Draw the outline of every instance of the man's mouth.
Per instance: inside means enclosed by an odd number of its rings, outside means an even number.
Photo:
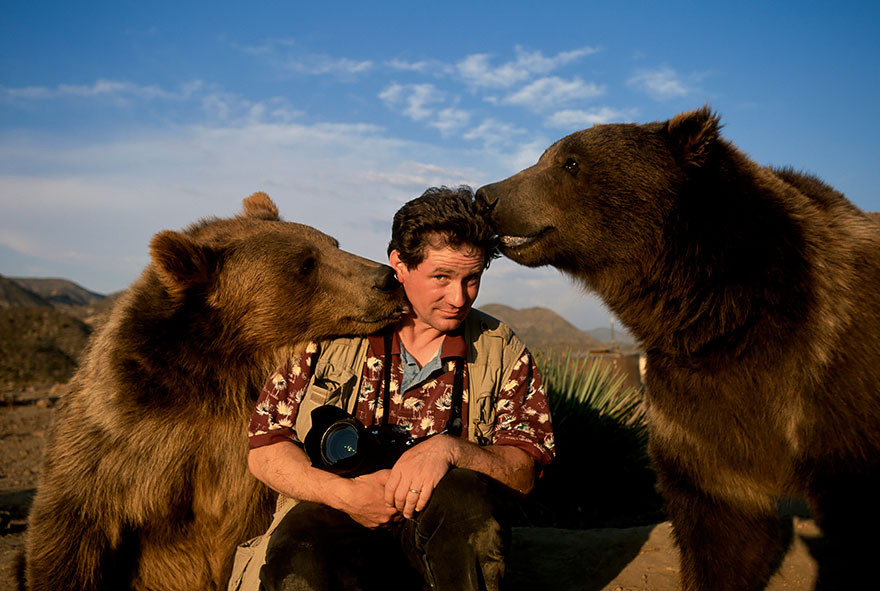
[[[452,319],[456,319],[465,316],[467,311],[463,309],[456,309],[454,310],[440,310],[441,314],[446,317]]]

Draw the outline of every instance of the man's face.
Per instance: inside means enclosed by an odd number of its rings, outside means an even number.
[[[409,268],[399,259],[397,251],[392,251],[390,258],[391,266],[395,269],[398,279],[402,284],[412,308],[412,312],[415,322],[427,325],[440,332],[447,333],[457,329],[466,316],[477,296],[484,264],[484,255],[482,251],[472,247],[464,246],[459,250],[446,246],[436,248],[429,245],[425,252],[425,258],[416,268]]]

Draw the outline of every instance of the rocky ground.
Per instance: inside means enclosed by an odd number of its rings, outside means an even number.
[[[514,532],[513,554],[510,564],[509,591],[548,589],[558,591],[673,591],[678,589],[678,560],[671,536],[671,527],[667,522],[654,525],[624,529],[573,530],[544,528],[517,528]],[[23,547],[26,530],[26,515],[36,487],[41,455],[51,422],[55,403],[64,390],[63,386],[0,391],[0,589],[15,589],[13,570],[16,555]],[[816,574],[816,567],[807,545],[819,533],[811,520],[795,518],[794,540],[780,569],[768,587],[770,591],[805,591],[812,589]]]

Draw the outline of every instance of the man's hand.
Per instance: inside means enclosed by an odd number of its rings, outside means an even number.
[[[350,485],[342,500],[343,504],[338,508],[346,513],[358,523],[368,528],[375,528],[383,525],[393,520],[399,514],[393,503],[386,502],[385,488],[391,472],[387,469],[353,478],[349,481]]]
[[[455,464],[455,454],[460,441],[448,435],[437,435],[417,445],[403,454],[394,465],[385,484],[384,500],[407,518],[411,518],[415,512],[423,510],[427,504],[436,485]]]
[[[517,492],[527,494],[534,485],[536,475],[534,459],[521,449],[508,445],[493,445],[481,447],[468,441],[447,435],[438,435],[426,440],[404,453],[393,467],[385,485],[384,502],[391,504],[408,519],[417,511],[421,511],[427,506],[434,489],[447,472],[454,467],[470,469],[486,475]]]
[[[255,477],[274,489],[292,498],[320,503],[345,512],[357,522],[369,528],[374,528],[387,523],[400,515],[392,503],[385,503],[385,487],[391,470],[384,470],[351,479],[312,467],[305,453],[300,447],[289,441],[281,441],[274,444],[252,449],[248,457],[249,466]]]

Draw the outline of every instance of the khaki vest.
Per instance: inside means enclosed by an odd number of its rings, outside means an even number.
[[[514,366],[525,351],[525,346],[510,329],[494,318],[473,308],[464,322],[464,337],[467,344],[468,382],[468,440],[481,445],[488,445],[491,441],[496,415],[495,404],[501,390],[509,380]],[[321,405],[330,404],[345,408],[350,414],[354,411],[369,344],[367,337],[338,338],[322,343],[321,353],[298,413],[295,430],[303,440],[311,427],[311,411]],[[227,591],[259,591],[259,571],[264,561],[269,538],[288,510],[296,504],[296,500],[280,495],[273,521],[266,533],[238,547]]]
[[[525,347],[510,329],[492,317],[473,309],[464,321],[464,337],[468,347],[467,353],[468,373],[468,440],[481,445],[490,443],[495,421],[495,402],[501,389],[508,380],[516,361],[525,352]],[[311,427],[311,412],[317,407],[328,404],[338,406],[353,414],[362,378],[362,370],[369,349],[368,337],[339,338],[322,344],[320,355],[298,413],[294,429],[302,440]]]

